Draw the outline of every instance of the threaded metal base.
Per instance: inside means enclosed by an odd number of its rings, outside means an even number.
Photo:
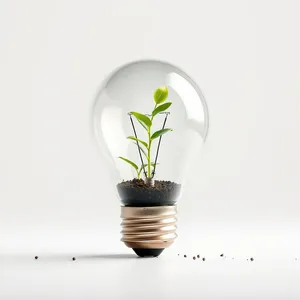
[[[123,220],[121,224],[123,230],[121,231],[122,235],[121,241],[123,241],[127,247],[136,249],[140,248],[145,249],[163,249],[169,247],[173,242],[177,236],[176,232],[177,210],[176,205],[171,206],[140,207],[129,207],[121,206],[121,217]]]

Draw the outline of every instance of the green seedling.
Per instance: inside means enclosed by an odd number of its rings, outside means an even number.
[[[153,96],[154,100],[154,107],[150,116],[137,112],[133,111],[129,113],[134,116],[139,123],[146,131],[148,139],[146,142],[134,136],[129,136],[126,138],[133,141],[137,146],[140,152],[146,159],[147,163],[138,167],[138,165],[130,160],[123,157],[118,157],[121,159],[131,165],[135,170],[138,178],[140,178],[142,170],[147,167],[147,173],[146,171],[147,178],[151,178],[151,168],[155,167],[155,163],[151,162],[151,152],[152,142],[166,133],[173,130],[170,128],[164,128],[153,133],[152,132],[152,127],[154,119],[156,115],[167,110],[172,104],[172,102],[165,102],[168,97],[168,89],[166,86],[162,86],[155,91]]]

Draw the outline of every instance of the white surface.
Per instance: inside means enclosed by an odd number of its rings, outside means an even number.
[[[0,194],[0,243],[2,253],[30,253],[31,257],[39,253],[106,253],[110,250],[126,251],[119,241],[119,205],[92,138],[90,116],[92,104],[102,80],[115,68],[132,60],[147,58],[166,60],[179,66],[198,83],[208,103],[210,114],[210,131],[204,151],[195,165],[194,171],[179,204],[180,223],[178,244],[157,261],[103,260],[94,264],[89,261],[72,263],[66,262],[40,263],[23,261],[16,264],[1,256],[0,277],[1,299],[44,298],[61,298],[88,292],[91,299],[110,289],[115,296],[131,277],[139,276],[141,289],[146,283],[136,270],[149,276],[146,267],[158,276],[154,280],[165,296],[168,292],[161,284],[164,279],[174,288],[170,293],[184,293],[178,286],[184,282],[201,295],[237,295],[247,290],[253,299],[268,298],[290,299],[299,295],[300,288],[294,284],[299,274],[293,259],[299,252],[300,141],[300,86],[299,1],[176,1],[172,0],[50,1],[23,1],[1,0],[0,5]],[[265,259],[250,266],[245,262],[222,265],[211,262],[203,267],[180,263],[171,264],[176,247],[187,249],[199,248],[202,252],[212,255],[220,251],[266,257],[270,252],[284,261],[279,265],[265,263]],[[106,278],[106,284],[100,285],[105,272],[114,272],[115,276]],[[172,280],[166,276],[174,266],[175,270]],[[101,270],[101,264],[109,266]],[[35,282],[40,283],[35,291]],[[57,280],[64,275],[64,281]]]
[[[193,260],[189,255],[186,259],[182,256],[172,255],[165,257],[143,259],[137,258],[132,254],[110,254],[78,255],[76,261],[72,261],[72,254],[68,255],[42,256],[37,260],[30,256],[8,257],[0,257],[2,272],[0,277],[1,281],[1,299],[62,299],[167,299],[299,299],[300,295],[299,286],[300,262],[288,258],[264,261],[255,260],[251,262],[241,258],[206,257],[205,263],[201,259]]]

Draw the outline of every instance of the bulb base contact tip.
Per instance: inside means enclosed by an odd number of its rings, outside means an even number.
[[[172,244],[177,236],[176,232],[177,226],[176,227],[177,217],[177,208],[176,204],[171,206],[134,207],[124,206],[121,207],[122,229],[122,240],[126,246],[133,249],[137,255],[142,257],[149,256],[158,256],[166,248]]]

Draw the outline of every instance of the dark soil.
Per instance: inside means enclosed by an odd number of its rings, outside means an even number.
[[[124,181],[118,184],[117,185],[117,189],[122,202],[126,206],[139,206],[143,207],[150,206],[156,206],[173,205],[175,204],[180,193],[181,185],[170,181],[164,181],[156,180],[153,187],[145,184],[145,182],[141,179],[135,179],[128,181]]]

